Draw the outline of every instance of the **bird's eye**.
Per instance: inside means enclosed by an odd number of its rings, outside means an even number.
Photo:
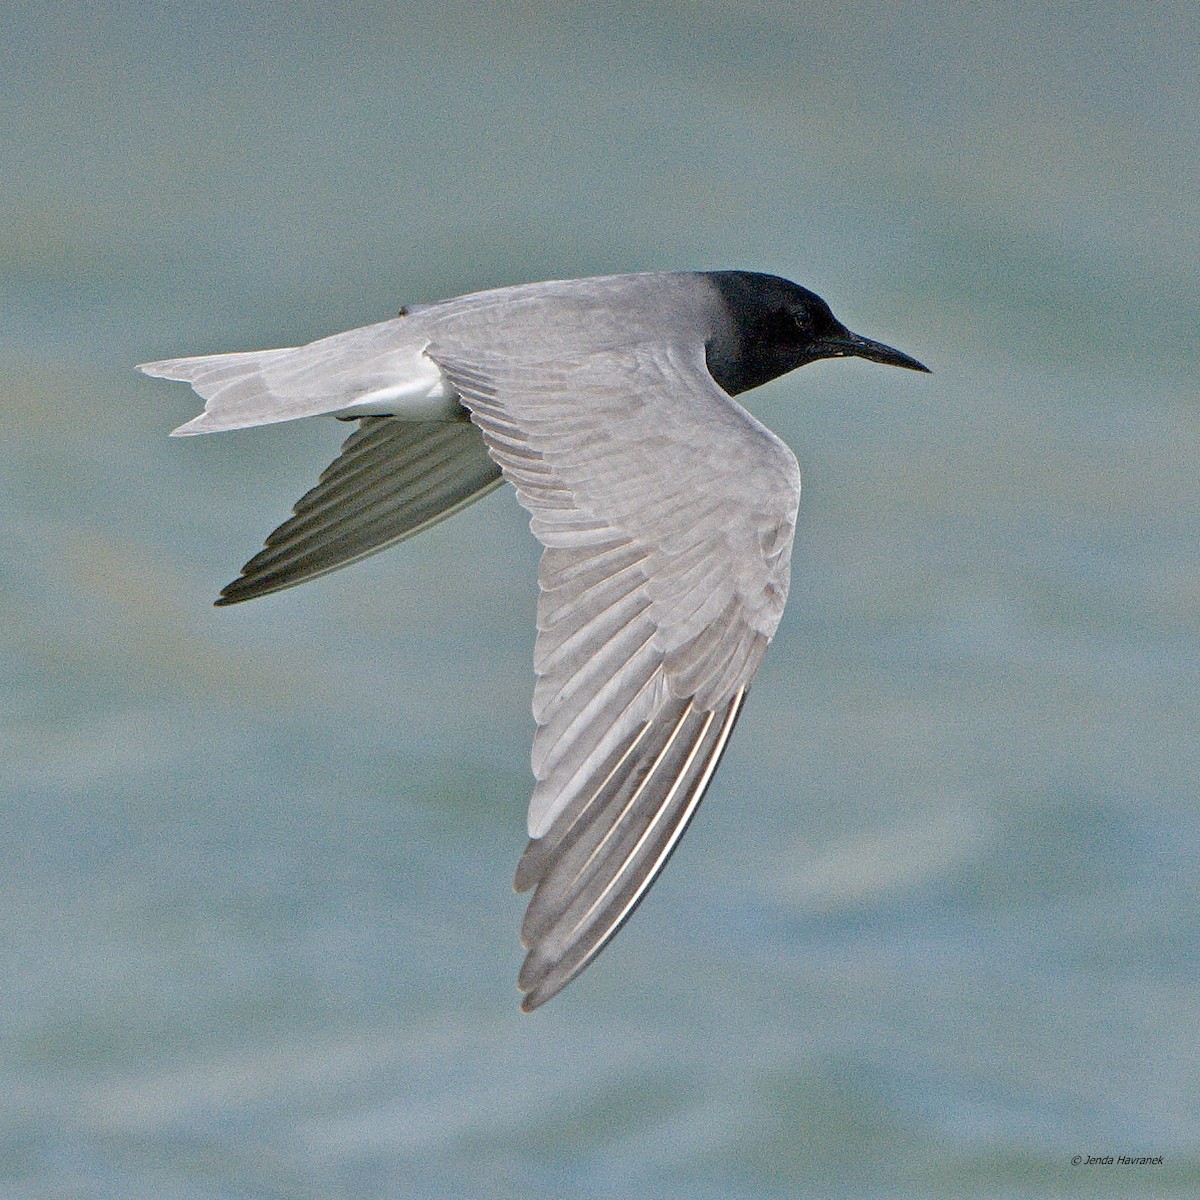
[[[782,344],[789,344],[806,338],[810,331],[808,318],[801,312],[785,307],[771,309],[764,315],[763,326],[764,332],[773,340]]]

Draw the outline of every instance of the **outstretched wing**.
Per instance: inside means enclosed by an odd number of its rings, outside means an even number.
[[[426,351],[455,385],[506,477],[513,482],[544,550],[539,576],[533,769],[537,780],[529,811],[530,843],[518,869],[517,888],[534,888],[522,930],[528,954],[519,979],[527,1011],[555,995],[594,959],[651,887],[698,805],[730,736],[751,678],[783,613],[799,490],[799,472],[792,452],[717,386],[707,371],[703,344],[641,345],[546,361],[474,360],[468,347],[445,343]]]
[[[383,417],[363,418],[359,428],[343,444],[339,457],[323,472],[317,485],[296,503],[293,516],[269,535],[264,549],[244,566],[241,577],[225,587],[217,604],[229,605],[277,591],[333,571],[380,551],[448,516],[500,485],[501,471],[491,459],[478,429],[467,420],[415,422]]]

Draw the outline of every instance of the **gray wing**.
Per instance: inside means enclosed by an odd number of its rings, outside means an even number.
[[[455,385],[507,478],[514,483],[544,550],[539,576],[533,769],[537,780],[529,812],[530,842],[517,873],[518,890],[534,889],[522,931],[528,954],[519,978],[526,1011],[546,1001],[586,968],[627,919],[662,869],[700,802],[730,736],[751,678],[780,619],[786,596],[799,487],[796,459],[781,442],[716,386],[707,371],[702,344],[649,345],[602,351],[580,358],[536,362],[478,361],[467,347],[435,344],[427,350]]]
[[[317,485],[296,503],[293,516],[270,534],[262,551],[244,566],[241,577],[224,588],[217,604],[228,605],[284,589],[335,570],[373,554],[432,525],[486,494],[502,482],[500,470],[489,456],[479,430],[467,420],[416,422],[382,417],[363,418],[358,429],[343,444],[339,457],[323,472]]]

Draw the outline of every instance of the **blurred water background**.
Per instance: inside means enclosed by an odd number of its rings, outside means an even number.
[[[0,50],[0,690],[0,1195],[7,1200],[263,1200],[280,1197],[1193,1197],[1200,1194],[1198,1018],[1200,631],[1197,368],[1200,319],[1200,18],[1194,5],[662,3],[84,5],[16,2]],[[634,269],[768,269],[817,289],[850,326],[928,361],[932,378],[854,362],[813,365],[747,398],[797,452],[806,478],[789,609],[705,809],[654,894],[599,964],[544,1011],[520,1017],[514,988],[522,899],[509,886],[525,838],[536,544],[506,490],[404,547],[301,589],[226,611],[209,603],[332,456],[346,428],[327,421],[177,442],[165,434],[198,410],[191,393],[132,373],[145,358],[296,343],[393,315],[399,305],[509,283]],[[1163,1155],[1159,1167],[1071,1166],[1073,1155]]]

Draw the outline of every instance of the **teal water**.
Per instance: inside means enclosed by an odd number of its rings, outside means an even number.
[[[1200,1192],[1197,890],[1200,658],[1198,34],[1190,5],[1008,10],[769,4],[527,5],[489,14],[471,5],[16,6],[0,57],[0,412],[0,1198],[256,1200],[279,1197],[1192,1197]],[[709,800],[666,875],[612,948],[573,988],[530,1018],[516,1012],[521,902],[509,886],[524,841],[536,549],[516,501],[503,492],[399,549],[304,588],[227,611],[209,603],[334,453],[345,428],[329,422],[174,442],[164,435],[196,411],[190,393],[133,374],[145,358],[296,342],[391,315],[400,304],[523,280],[641,269],[731,267],[774,270],[819,290],[850,325],[927,360],[930,379],[861,364],[817,364],[747,398],[797,452],[806,479],[789,609]],[[1074,1155],[1163,1155],[1158,1167],[1071,1166]]]

